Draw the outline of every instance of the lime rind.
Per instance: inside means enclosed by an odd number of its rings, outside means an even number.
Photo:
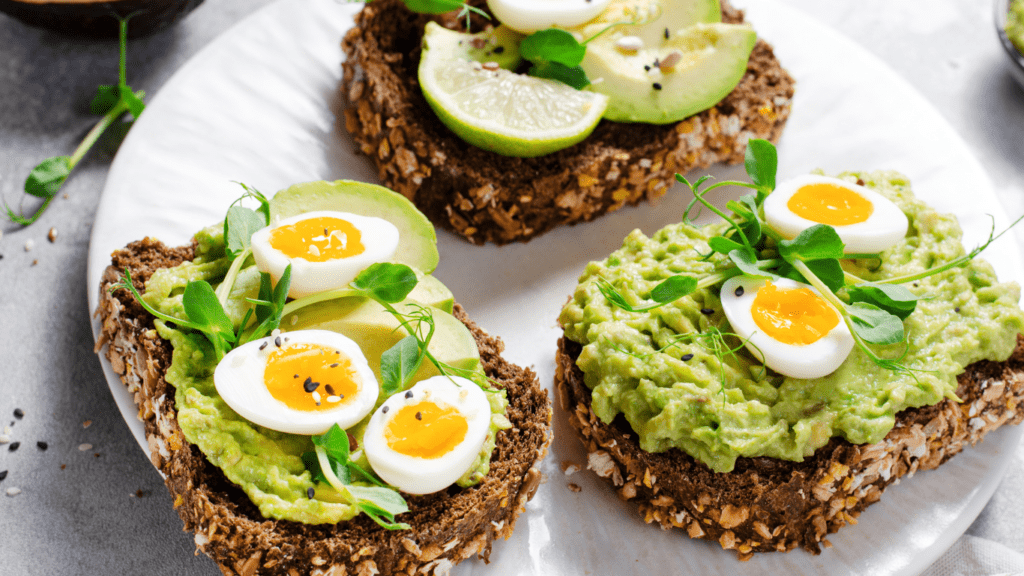
[[[556,81],[531,77],[462,57],[465,51],[461,48],[472,36],[448,30],[434,23],[428,23],[425,31],[423,52],[419,69],[419,81],[426,100],[444,124],[467,143],[502,155],[518,157],[533,157],[547,154],[572,146],[589,136],[601,119],[607,106],[608,98],[601,94],[579,91]]]

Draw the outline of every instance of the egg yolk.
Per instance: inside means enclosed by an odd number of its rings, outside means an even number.
[[[427,401],[421,401],[416,404],[403,406],[385,426],[384,434],[388,446],[396,452],[409,456],[427,459],[436,459],[448,453],[464,440],[468,429],[467,419],[453,407],[443,406]]]
[[[844,226],[864,222],[872,215],[874,206],[868,199],[850,189],[830,183],[818,183],[803,186],[787,201],[787,208],[796,215],[811,221],[832,226]]]
[[[758,290],[751,307],[751,312],[755,323],[765,334],[782,343],[794,345],[805,345],[813,343],[825,336],[838,325],[840,319],[834,309],[830,307],[826,301],[808,288],[781,289],[770,282]]]
[[[346,220],[333,217],[319,217],[302,220],[293,224],[281,226],[272,230],[269,237],[270,246],[291,258],[302,258],[311,262],[323,262],[347,258],[361,254],[365,250],[359,229]]]
[[[323,411],[333,409],[352,401],[358,392],[360,385],[349,358],[332,347],[308,343],[299,343],[276,348],[268,356],[264,376],[265,386],[273,397],[293,409],[303,411]]]

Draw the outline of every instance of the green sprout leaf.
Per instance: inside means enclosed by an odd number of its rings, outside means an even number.
[[[845,274],[837,259],[826,259],[806,262],[802,263],[834,293],[845,285]],[[810,283],[810,279],[806,277],[800,272],[790,263],[785,263],[777,268],[776,271],[780,276],[804,283]]]
[[[377,263],[370,266],[358,275],[350,284],[354,289],[364,292],[370,297],[380,302],[397,303],[405,299],[414,288],[418,282],[415,272],[409,267],[403,264],[387,263]]]
[[[266,221],[263,215],[251,209],[238,205],[234,205],[229,208],[224,221],[224,236],[226,244],[226,250],[229,256],[236,257],[250,246],[252,234],[266,226]]]
[[[185,312],[191,322],[200,326],[200,330],[206,334],[220,355],[229,351],[231,343],[235,342],[235,332],[231,321],[225,312],[213,289],[207,281],[192,281],[187,284],[184,291],[182,302]]]
[[[905,337],[903,323],[898,317],[891,314],[872,304],[864,302],[859,302],[845,307],[853,320],[853,325],[856,332],[862,339],[873,344],[887,345],[903,342]]]
[[[709,239],[708,244],[711,249],[715,252],[727,255],[736,250],[743,251],[747,253],[744,245],[723,236],[716,236]]]
[[[786,260],[791,262],[795,260],[808,261],[827,259],[838,259],[844,257],[844,244],[835,229],[828,225],[818,224],[803,230],[794,240],[782,240],[779,244],[779,253]]]
[[[406,388],[407,385],[422,363],[424,355],[415,336],[409,334],[381,355],[380,366],[382,380],[381,388],[386,397]]]
[[[728,256],[733,263],[746,275],[755,278],[777,279],[779,276],[761,267],[762,265],[748,249],[743,247],[729,252]]]
[[[587,48],[566,30],[550,28],[533,33],[520,43],[520,56],[534,64],[527,73],[532,76],[559,81],[579,90],[591,84],[581,65]]]
[[[535,63],[544,62],[556,62],[569,67],[579,66],[583,61],[586,51],[586,47],[578,42],[572,34],[564,30],[553,28],[549,28],[535,32],[521,41],[520,48],[520,53],[523,58]]]
[[[748,143],[745,155],[745,168],[752,181],[759,189],[760,195],[770,193],[775,187],[778,162],[776,148],[771,142],[761,139],[750,139]]]
[[[70,156],[59,156],[46,159],[35,167],[30,173],[25,182],[24,189],[26,193],[44,199],[50,199],[57,193],[70,174],[72,168]]]
[[[624,296],[620,293],[606,280],[598,277],[597,283],[598,289],[612,305],[629,312],[642,312],[651,310],[672,302],[689,294],[697,289],[698,283],[696,277],[677,275],[668,278],[657,285],[651,291],[650,298],[655,303],[645,306],[635,307],[628,303]]]
[[[290,286],[291,263],[285,269],[273,290],[271,286],[272,280],[268,273],[260,273],[261,281],[257,300],[251,302],[255,304],[255,313],[258,325],[254,329],[238,341],[240,345],[263,337],[279,327],[284,311]]]
[[[348,435],[338,424],[334,424],[325,434],[311,436],[311,440],[315,446],[323,448],[329,457],[343,463],[347,462],[350,454],[350,447]]]
[[[847,287],[847,293],[852,304],[862,302],[873,305],[897,317],[901,320],[905,320],[916,308],[917,302],[920,298],[909,290],[900,285],[886,284],[863,283]]]
[[[458,0],[403,0],[407,7],[414,12],[426,14],[438,14],[445,13],[463,8],[464,2]]]
[[[120,99],[120,90],[118,85],[100,85],[90,104],[90,113],[97,115],[103,115],[107,113],[117,105]]]

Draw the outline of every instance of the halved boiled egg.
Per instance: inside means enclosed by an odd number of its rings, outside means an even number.
[[[462,477],[477,458],[487,437],[492,414],[486,394],[473,382],[462,377],[436,376],[417,383],[407,391],[393,395],[373,414],[365,430],[363,448],[373,470],[386,482],[409,494],[428,494],[444,489]]]
[[[305,330],[280,334],[247,343],[229,352],[215,368],[214,383],[219,394],[234,411],[251,422],[270,429],[293,434],[322,434],[337,422],[343,429],[355,425],[373,409],[379,394],[379,387],[375,377],[358,345],[346,336],[326,330]]]
[[[908,228],[908,218],[893,202],[865,187],[838,179],[816,175],[803,175],[779,184],[764,202],[764,212],[767,223],[786,238],[792,239],[805,229],[818,224],[833,226],[846,246],[846,253],[877,253],[890,248],[905,236]]]
[[[724,312],[735,334],[746,341],[745,346],[756,358],[775,371],[786,376],[807,379],[825,376],[836,370],[853,349],[854,341],[840,314],[813,287],[788,279],[769,280],[738,276],[725,281],[720,294]]]
[[[348,285],[362,270],[375,263],[389,261],[394,256],[399,240],[399,233],[395,225],[384,219],[341,212],[314,211],[284,219],[253,234],[251,244],[256,265],[260,271],[268,272],[276,283],[288,265],[292,265],[289,297],[298,298]]]
[[[611,0],[488,0],[488,7],[502,24],[520,33],[528,34],[555,26],[562,28],[571,28],[584,23],[600,15],[608,5]]]

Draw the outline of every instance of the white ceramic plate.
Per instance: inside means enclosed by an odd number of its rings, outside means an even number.
[[[231,181],[243,181],[269,193],[300,181],[347,178],[376,182],[376,172],[366,158],[354,155],[354,145],[334,116],[339,112],[340,40],[358,7],[333,0],[282,0],[245,19],[197,55],[166,84],[131,131],[112,166],[94,225],[88,268],[89,308],[95,310],[99,280],[112,251],[148,234],[172,245],[183,244],[202,226],[219,221],[241,190]],[[496,543],[489,567],[475,560],[459,565],[458,574],[690,574],[912,574],[922,571],[970,525],[996,487],[1022,430],[1002,430],[941,468],[893,488],[854,525],[829,538],[834,546],[817,557],[801,551],[761,555],[744,564],[718,546],[643,524],[632,504],[623,503],[589,471],[567,478],[558,469],[561,461],[585,462],[582,449],[560,413],[555,413],[555,443],[544,468],[548,478],[509,541]],[[988,232],[991,213],[1001,228],[1007,221],[978,162],[937,112],[881,62],[834,31],[775,0],[747,0],[748,17],[799,83],[792,116],[780,146],[780,178],[820,168],[828,172],[893,168],[909,175],[919,196],[961,217],[968,247],[980,242]],[[687,198],[676,188],[660,205],[626,209],[589,224],[557,230],[524,245],[476,247],[442,231],[438,245],[443,258],[437,272],[482,327],[505,338],[508,359],[536,369],[543,385],[551,387],[559,310],[585,264],[616,249],[629,231],[638,227],[649,233],[679,218]],[[1018,248],[1009,235],[987,252],[1003,279],[1023,279]],[[111,392],[144,450],[146,445],[132,400],[104,361]],[[741,168],[714,169],[715,176],[742,178]],[[570,480],[583,488],[578,494],[566,488]]]

